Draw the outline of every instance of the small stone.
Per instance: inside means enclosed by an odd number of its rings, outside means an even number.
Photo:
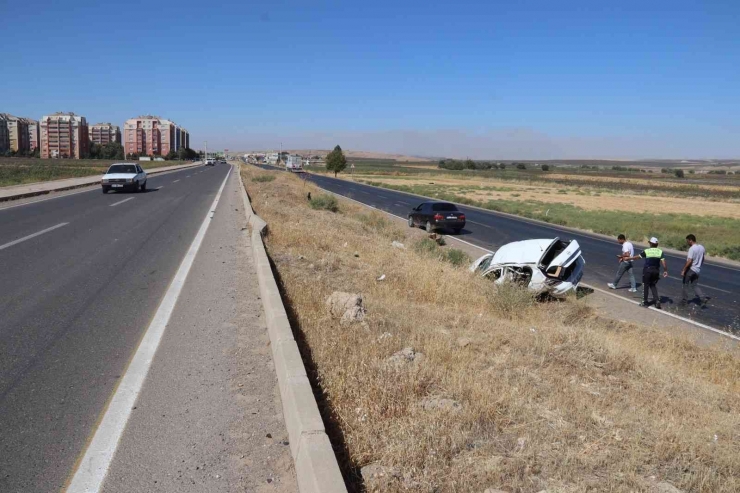
[[[359,258],[359,256],[360,256],[358,252],[354,252],[354,257]]]
[[[405,245],[402,243],[397,241],[393,241],[392,244],[393,247],[400,249],[405,249]]]
[[[388,368],[399,369],[409,364],[419,364],[424,358],[424,354],[416,351],[413,347],[406,347],[387,358],[385,363]]]
[[[266,436],[266,438],[272,438],[272,435],[269,433],[267,433]]]
[[[439,397],[426,397],[419,403],[425,411],[441,410],[451,412],[457,412],[462,409],[462,405],[457,401],[452,399]]]
[[[466,347],[472,343],[471,339],[464,337],[460,338],[458,338],[456,342],[458,346],[462,348]]]

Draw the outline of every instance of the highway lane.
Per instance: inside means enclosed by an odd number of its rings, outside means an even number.
[[[0,251],[0,448],[0,491],[54,491],[63,486],[119,379],[210,206],[229,168],[222,165],[211,168],[198,167],[148,178],[149,193],[115,193],[103,195],[99,189],[0,210],[0,246],[12,243]],[[62,223],[60,227],[26,239],[30,235]]]
[[[546,225],[503,214],[460,205],[460,209],[466,214],[467,225],[458,238],[484,248],[494,250],[506,243],[525,239],[558,237],[578,240],[587,263],[584,282],[607,290],[606,283],[611,282],[618,266],[616,256],[621,250],[616,242],[586,233],[575,232],[553,225]],[[740,269],[709,261],[705,262],[700,284],[706,295],[712,297],[705,309],[691,303],[688,307],[678,307],[681,297],[681,285],[680,272],[685,262],[685,257],[666,253],[670,278],[660,280],[659,289],[664,309],[681,316],[718,328],[736,333],[740,332],[740,307],[736,296],[740,293]],[[325,189],[353,199],[401,217],[406,218],[411,208],[428,198],[371,186],[318,174],[308,174],[304,177]],[[620,282],[620,288],[613,292],[626,298],[640,300],[642,293],[641,287],[635,294],[627,292],[628,279],[624,276]],[[638,286],[641,282],[642,262],[635,261]]]

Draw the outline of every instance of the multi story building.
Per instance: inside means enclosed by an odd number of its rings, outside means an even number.
[[[189,134],[175,123],[169,120],[157,116],[145,115],[127,120],[124,125],[123,143],[125,154],[166,155],[171,151],[176,151],[183,147],[189,147]]]
[[[7,122],[7,115],[3,113],[0,113],[0,153],[4,153],[9,151],[10,147],[8,131]]]
[[[89,141],[88,126],[85,117],[69,113],[60,113],[43,116],[40,122],[40,145],[41,149],[40,156],[45,159],[52,158],[74,158],[78,159],[87,157],[89,152]]]
[[[25,151],[29,151],[28,140],[28,119],[18,117],[5,113],[0,114],[0,120],[5,128],[4,137],[2,137],[3,141],[0,145],[0,149],[4,152],[8,150],[16,152]]]
[[[109,123],[97,123],[89,127],[89,132],[90,142],[102,145],[115,142],[120,143],[121,141],[121,134],[120,127]]]
[[[27,124],[28,134],[28,148],[29,152],[34,152],[40,146],[39,129],[39,122],[35,120],[31,119],[25,119]]]

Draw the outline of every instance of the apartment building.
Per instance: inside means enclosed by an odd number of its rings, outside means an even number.
[[[6,152],[10,149],[9,137],[8,132],[7,123],[7,119],[6,114],[0,112],[0,153],[4,154]]]
[[[171,150],[176,151],[183,147],[188,147],[189,139],[189,134],[172,121],[156,116],[144,115],[126,121],[124,125],[123,143],[126,154],[167,155]]]
[[[29,142],[28,125],[32,120],[18,117],[5,113],[0,113],[0,126],[5,127],[0,132],[0,152],[12,151],[17,152],[22,151],[29,152]]]
[[[119,126],[113,125],[110,123],[97,123],[89,127],[89,134],[90,142],[96,144],[103,145],[116,142],[121,143],[121,131]]]
[[[87,157],[89,152],[89,129],[85,117],[69,113],[58,112],[50,115],[43,116],[39,123],[40,127],[40,145],[41,149],[40,156],[45,159],[52,158],[74,158],[78,159]]]
[[[31,119],[25,119],[27,124],[28,134],[28,148],[29,152],[34,152],[40,146],[39,127],[39,122],[35,120]]]

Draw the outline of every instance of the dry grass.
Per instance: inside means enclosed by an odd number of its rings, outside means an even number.
[[[344,464],[347,471],[374,462],[399,471],[383,491],[466,492],[495,488],[521,492],[650,491],[657,481],[667,481],[688,492],[740,492],[740,351],[698,347],[692,343],[654,330],[599,319],[577,300],[542,305],[534,302],[526,292],[513,287],[497,290],[492,284],[410,247],[419,231],[400,228],[379,214],[342,201],[337,213],[309,208],[302,182],[285,172],[268,184],[245,180],[256,210],[269,224],[267,248],[282,278],[284,292],[317,370],[316,378],[332,408],[327,412],[341,428],[351,464]],[[367,326],[343,327],[326,313],[324,302],[333,291],[362,292],[368,309]],[[384,363],[394,352],[409,346],[426,355],[420,363],[393,370]],[[418,403],[431,395],[457,400],[463,406],[457,411],[425,410]],[[404,251],[390,246],[394,239],[409,245]],[[242,170],[247,177],[259,173],[251,168]]]
[[[638,194],[616,188],[612,191],[588,187],[588,181],[584,179],[583,186],[578,187],[558,185],[530,185],[512,181],[499,180],[487,178],[469,179],[450,178],[441,176],[424,179],[399,176],[395,177],[390,176],[354,175],[356,180],[365,180],[392,185],[427,185],[431,182],[438,186],[445,187],[448,192],[483,202],[490,200],[536,201],[546,203],[555,203],[570,204],[585,210],[607,210],[628,211],[659,214],[671,213],[682,214],[688,213],[699,216],[710,216],[740,219],[740,202],[731,199],[721,200],[699,200],[695,197],[674,196],[654,194]],[[670,184],[666,184],[666,192],[671,190]]]

